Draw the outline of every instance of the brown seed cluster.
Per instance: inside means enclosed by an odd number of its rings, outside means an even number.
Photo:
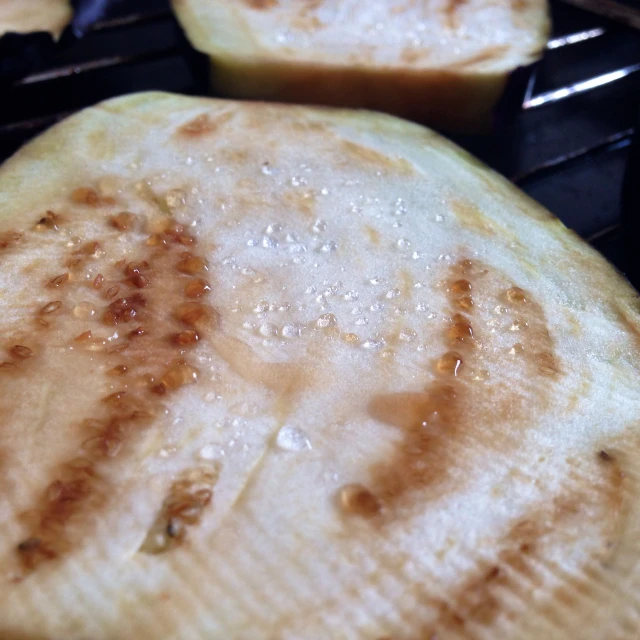
[[[38,309],[35,320],[41,328],[50,327],[53,316],[65,316],[69,308],[73,310],[72,319],[97,321],[103,328],[132,323],[133,328],[115,341],[97,336],[101,331],[88,327],[72,339],[79,349],[105,354],[105,382],[119,382],[118,388],[104,396],[95,408],[95,414],[83,422],[82,428],[88,432],[81,448],[80,457],[60,466],[54,480],[45,491],[38,507],[31,511],[30,535],[15,548],[26,574],[42,562],[60,557],[78,542],[78,524],[89,510],[111,499],[106,479],[97,471],[107,462],[125,452],[130,441],[136,442],[137,434],[152,424],[163,407],[161,398],[197,381],[199,373],[183,356],[185,349],[195,347],[207,333],[218,328],[218,312],[196,300],[211,291],[209,284],[199,276],[208,269],[206,260],[192,251],[197,240],[171,217],[141,245],[143,256],[135,262],[120,260],[110,265],[105,262],[104,271],[88,282],[96,300],[79,303],[72,298],[63,297],[87,288],[86,279],[68,271],[52,277],[43,286],[59,291],[61,299],[49,301]],[[217,475],[209,473],[177,481],[163,507],[164,535],[174,542],[183,538],[183,527],[197,523],[201,512],[211,499],[211,489]],[[86,260],[103,258],[106,254],[98,240],[91,240],[76,249],[67,261],[76,270],[82,269]],[[37,355],[28,345],[14,345],[7,348],[13,361],[0,363],[0,371],[14,372],[20,363]],[[92,189],[82,188],[73,192],[72,201],[76,204],[99,207],[115,204],[112,199],[102,197]],[[122,212],[108,219],[108,225],[122,234],[137,227],[138,217],[128,212]],[[62,219],[49,211],[42,222],[42,229],[55,229]],[[162,308],[176,296],[178,300],[167,315]],[[103,304],[96,302],[98,294]]]
[[[394,459],[373,467],[374,484],[373,490],[358,484],[347,485],[340,490],[340,506],[345,514],[368,518],[378,516],[413,487],[438,482],[443,463],[433,457],[445,441],[455,432],[460,416],[460,406],[464,396],[464,361],[472,356],[476,347],[474,330],[470,318],[457,311],[452,311],[449,327],[444,331],[444,339],[449,348],[434,363],[435,380],[421,393],[400,393],[377,396],[369,406],[369,412],[375,419],[403,428],[404,438]],[[454,310],[462,308],[472,311],[471,297],[473,286],[469,278],[477,271],[472,261],[464,260],[453,266],[453,278],[448,287],[449,301]]]
[[[438,374],[458,377],[462,372],[464,362],[463,355],[474,346],[474,332],[470,319],[461,313],[454,313],[451,318],[451,325],[446,333],[446,338],[451,347],[455,349],[444,353],[436,363],[436,370]],[[462,260],[453,268],[461,275],[465,275],[466,277],[453,280],[448,287],[450,301],[452,305],[469,313],[473,311],[472,284],[467,278],[474,270],[474,264],[469,260]]]
[[[197,524],[200,520],[204,510],[211,502],[213,495],[213,489],[218,478],[219,470],[214,466],[201,466],[184,472],[180,477],[170,488],[155,522],[148,534],[140,549],[143,552],[153,554],[162,553],[183,542],[187,533],[187,527]]]

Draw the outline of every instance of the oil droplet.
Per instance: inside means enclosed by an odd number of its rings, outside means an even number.
[[[369,350],[377,350],[385,346],[385,341],[381,338],[371,338],[362,343],[362,347]]]
[[[278,240],[275,237],[264,235],[261,243],[264,248],[273,249],[278,248],[279,244]]]
[[[337,319],[333,314],[327,313],[320,316],[316,322],[316,325],[320,328],[326,328],[335,327],[337,324]]]
[[[464,310],[468,311],[473,308],[474,304],[472,297],[470,295],[466,295],[460,297],[457,301],[458,306]]]
[[[184,191],[180,189],[172,189],[166,193],[165,197],[165,201],[168,207],[172,209],[180,207],[186,203],[186,195]]]
[[[449,339],[455,342],[463,342],[472,338],[473,338],[473,330],[471,325],[468,320],[459,314],[455,314],[452,319],[454,325],[449,329],[448,334]]]
[[[512,355],[518,355],[523,354],[525,350],[524,346],[520,343],[517,343],[513,345],[513,347],[508,352]]]
[[[405,342],[413,342],[417,337],[417,332],[411,329],[404,329],[399,333],[398,338],[399,340]]]
[[[284,426],[279,431],[277,435],[276,443],[279,448],[285,451],[298,452],[298,451],[309,450],[312,448],[311,443],[305,432],[298,427],[288,426]]]
[[[368,518],[375,516],[380,512],[382,507],[380,502],[376,496],[368,489],[363,485],[354,483],[342,487],[339,493],[339,499],[342,510],[346,513]]]
[[[182,386],[192,384],[197,382],[198,376],[197,370],[189,365],[185,362],[179,362],[167,369],[161,379],[160,386],[164,388],[164,391],[170,390],[174,390]],[[160,392],[160,389],[154,389],[159,392]]]
[[[325,231],[326,229],[326,224],[327,223],[322,220],[318,219],[314,223],[312,227],[312,232],[315,234],[319,234]]]
[[[345,342],[349,344],[358,344],[360,340],[359,336],[357,334],[351,333],[345,333],[341,334],[341,339]]]
[[[282,328],[281,333],[283,337],[288,338],[296,338],[300,336],[301,331],[299,326],[292,323],[285,323]]]
[[[89,302],[85,301],[80,303],[75,307],[73,312],[75,317],[83,319],[91,318],[96,314],[96,310],[94,306]]]
[[[462,367],[463,361],[461,356],[455,352],[447,352],[437,361],[437,368],[438,372],[450,375],[458,376]]]
[[[320,251],[324,253],[331,253],[336,251],[337,250],[337,246],[336,242],[332,241],[330,241],[325,243],[320,247]]]
[[[198,453],[198,458],[205,460],[214,460],[217,456],[218,451],[216,445],[212,444],[207,444],[202,447]]]
[[[526,303],[528,300],[526,294],[524,290],[518,287],[513,287],[507,290],[506,295],[509,302],[519,304]]]
[[[520,319],[516,319],[509,328],[511,332],[512,331],[519,331],[523,330],[527,328],[528,324],[526,321]]]
[[[207,269],[206,261],[204,259],[187,252],[181,256],[181,260],[176,265],[177,270],[181,273],[188,275],[196,275]]]
[[[276,337],[278,334],[278,327],[271,323],[265,323],[260,326],[259,331],[260,334],[265,337]]]
[[[407,213],[407,209],[403,199],[399,197],[396,201],[394,211],[393,210],[393,215],[397,216],[401,216]]]

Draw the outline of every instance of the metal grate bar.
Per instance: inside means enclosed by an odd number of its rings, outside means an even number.
[[[640,71],[640,62],[633,65],[591,78],[587,80],[581,81],[569,86],[546,92],[530,98],[523,103],[522,109],[527,110],[561,101],[572,96],[586,92],[612,83]]]
[[[585,238],[586,242],[592,243],[597,241],[605,237],[622,229],[622,223],[616,223],[605,228]]]
[[[606,29],[602,28],[596,28],[588,30],[582,31],[576,33],[570,34],[550,40],[547,45],[547,50],[553,50],[576,44],[597,38],[602,36],[606,33]]]
[[[536,178],[545,173],[559,168],[566,164],[588,155],[625,146],[631,143],[631,139],[635,132],[634,128],[629,128],[608,137],[597,144],[581,148],[566,154],[557,157],[534,167],[525,173],[510,177],[510,179],[517,184]]]
[[[133,64],[146,62],[181,53],[179,47],[173,47],[168,49],[163,49],[137,55],[125,56],[112,56],[90,61],[84,63],[51,69],[43,72],[30,75],[18,82],[17,85],[28,85],[48,81],[101,69],[120,66],[127,64]]]
[[[126,27],[134,25],[137,26],[164,19],[171,18],[171,11],[167,10],[163,10],[154,12],[134,14],[100,21],[93,25],[91,32],[103,31],[105,30]]]

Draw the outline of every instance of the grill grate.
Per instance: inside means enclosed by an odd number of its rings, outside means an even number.
[[[552,4],[554,31],[546,56],[531,79],[522,107],[512,124],[495,136],[456,137],[456,141],[512,180],[560,217],[563,221],[605,253],[616,264],[621,265],[620,195],[625,165],[636,122],[640,73],[640,33],[558,1]],[[155,89],[194,94],[207,94],[206,63],[189,47],[171,13],[167,0],[138,0],[133,14],[128,3],[116,3],[106,18],[94,26],[89,34],[51,60],[48,67],[19,81],[5,91],[0,106],[0,162],[30,138],[75,111],[103,99],[128,92]]]

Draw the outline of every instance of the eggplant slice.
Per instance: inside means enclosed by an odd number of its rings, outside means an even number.
[[[398,640],[588,640],[640,638],[640,305],[637,295],[606,261],[534,201],[442,137],[420,126],[379,114],[146,93],[114,99],[74,115],[28,144],[0,169],[0,520],[0,636],[4,640],[167,639]]]
[[[514,70],[530,67],[543,53],[549,31],[547,0],[369,0],[313,0],[172,0],[175,12],[193,46],[211,58],[213,87],[218,96],[374,109],[402,116],[431,126],[452,131],[473,132],[490,128],[497,119],[495,110]]]

